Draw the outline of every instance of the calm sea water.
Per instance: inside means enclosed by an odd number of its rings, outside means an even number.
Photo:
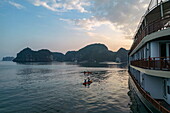
[[[121,65],[112,63],[90,64],[83,64],[63,63],[59,63],[55,62],[51,63],[39,63],[19,64],[11,62],[0,62],[0,113],[89,113],[133,113],[142,113],[147,112],[145,108],[138,99],[133,92],[129,90],[128,85],[128,80],[129,78],[127,70],[124,65]],[[83,74],[84,71],[90,71],[94,73],[90,77],[93,81],[92,85],[86,86],[82,85],[83,81],[88,76]]]

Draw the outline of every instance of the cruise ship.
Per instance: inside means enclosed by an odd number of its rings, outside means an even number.
[[[130,89],[136,93],[142,102],[148,109],[150,112],[155,113],[170,113],[170,0],[151,0],[151,1],[148,8],[146,12],[142,17],[138,27],[135,34],[133,38],[134,40],[128,55],[129,73],[130,77],[129,82]]]

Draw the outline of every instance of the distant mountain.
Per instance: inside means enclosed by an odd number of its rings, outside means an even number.
[[[66,61],[70,61],[85,62],[97,62],[110,61],[114,61],[114,55],[115,53],[111,51],[109,51],[107,47],[103,44],[92,44],[90,45],[89,45],[77,51],[71,51],[67,52],[65,56],[66,56]]]
[[[53,57],[52,52],[48,51],[50,50],[44,49],[38,51],[34,51],[29,48],[26,48],[24,49],[20,52],[16,55],[18,56],[12,61],[17,62],[49,62],[53,61]]]
[[[3,57],[2,61],[11,61],[15,58],[13,57],[11,57],[7,56],[9,57]]]
[[[52,53],[53,57],[53,61],[57,61],[61,62],[65,61],[65,55],[63,53],[55,52],[54,52]]]
[[[77,60],[76,58],[77,52],[75,51],[68,51],[65,55],[65,61],[68,61],[73,62]]]
[[[126,49],[122,48],[120,48],[117,52],[113,52],[109,50],[108,49],[104,44],[90,44],[92,45],[87,45],[86,47],[79,49],[81,50],[75,51],[68,51],[65,55],[61,53],[56,52],[52,52],[46,49],[43,49],[38,51],[34,51],[29,48],[26,48],[22,50],[22,51],[18,53],[16,58],[12,61],[17,62],[48,62],[55,61],[64,62],[62,61],[71,62],[101,62],[112,61],[123,62],[127,62],[127,56],[128,52]]]
[[[116,60],[115,58],[116,62],[127,62],[128,58],[128,50],[124,49],[125,48],[120,48],[117,52],[115,56]]]

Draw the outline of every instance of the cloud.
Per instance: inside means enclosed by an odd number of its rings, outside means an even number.
[[[77,19],[73,20],[75,24],[76,25],[86,30],[93,30],[97,27],[102,26],[100,25],[108,23],[106,22],[102,21],[104,22],[99,21],[94,17],[89,18]]]
[[[18,9],[22,9],[25,8],[23,5],[10,1],[9,0],[9,4],[10,4]]]
[[[112,21],[106,20],[100,20],[97,18],[93,16],[91,18],[87,18],[79,19],[71,20],[74,21],[75,25],[80,27],[84,29],[85,30],[89,31],[93,31],[102,26],[107,26],[107,28],[112,29],[112,30],[118,32],[122,32],[118,29],[115,28],[116,24],[111,22]]]
[[[52,11],[63,12],[71,11],[72,10],[76,10],[82,13],[89,12],[92,16],[87,18],[73,19],[63,19],[63,21],[67,21],[69,23],[73,23],[77,26],[85,30],[90,31],[94,30],[99,27],[103,25],[108,25],[112,30],[117,31],[121,30],[124,34],[126,38],[124,39],[132,39],[135,31],[139,23],[140,19],[145,12],[149,4],[149,1],[145,0],[92,0],[43,0],[28,0],[33,4],[36,6],[41,6],[46,8]]]
[[[37,6],[41,6],[46,8],[52,11],[65,12],[69,11],[70,10],[76,10],[82,13],[88,12],[85,8],[85,7],[90,5],[90,2],[88,2],[85,0],[29,0],[33,5]]]
[[[112,23],[112,25],[113,25],[119,29],[123,30],[126,35],[132,35],[134,32],[139,22],[141,17],[144,13],[146,10],[145,6],[149,3],[148,1],[140,0],[94,0],[94,2],[91,11],[94,16],[96,19],[97,20],[101,22],[106,21],[108,21]]]
[[[94,30],[94,29],[103,25],[109,25],[114,31],[117,29],[122,30],[127,40],[128,39],[132,39],[137,26],[140,20],[140,19],[146,10],[147,5],[148,7],[149,1],[139,0],[93,0],[93,2],[91,2],[91,6],[90,11],[93,16],[89,18],[78,19],[74,20],[75,24],[76,25],[86,30]],[[91,0],[89,0],[90,3]]]
[[[74,20],[68,19],[60,18],[59,20],[66,22],[70,24],[74,24],[73,21]]]
[[[87,32],[87,35],[93,38],[98,38],[106,40],[104,39],[109,40],[110,40],[110,37],[97,33],[89,32]]]

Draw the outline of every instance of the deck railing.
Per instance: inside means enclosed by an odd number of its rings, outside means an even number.
[[[149,24],[143,28],[144,29],[140,31],[136,34],[135,39],[136,39],[133,44],[131,48],[129,53],[131,53],[141,41],[144,37],[152,33],[166,29],[170,27],[169,23],[170,25],[170,17],[166,17],[168,18],[163,18],[155,21]]]
[[[142,94],[144,98],[148,100],[151,104],[161,112],[164,113],[170,113],[170,111],[163,106],[157,101],[150,96],[144,89],[142,89],[138,83],[135,78],[131,73],[130,71],[129,73],[135,84],[140,93]]]
[[[149,23],[146,23],[146,25],[141,24],[138,29],[134,37],[134,42],[129,52],[129,54],[134,50],[144,37],[152,33],[166,29],[170,28],[170,9],[165,10],[164,13],[167,14],[163,16],[165,17],[160,17],[160,18]],[[146,16],[145,14],[143,18],[145,18],[141,20],[145,21],[143,20],[145,19],[147,15],[151,15],[148,13]],[[144,23],[143,21],[142,23]]]
[[[151,57],[153,58],[150,57],[148,58],[142,59],[131,61],[131,65],[134,66],[147,69],[160,70],[165,70],[170,71],[170,57]]]

